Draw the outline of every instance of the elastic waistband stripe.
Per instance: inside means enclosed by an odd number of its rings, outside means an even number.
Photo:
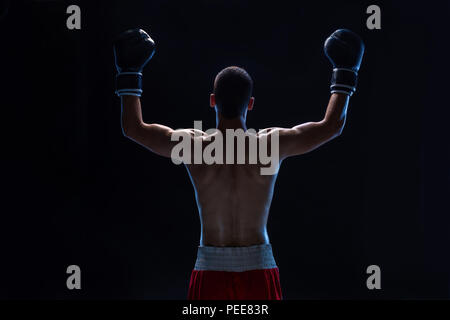
[[[240,272],[254,270],[277,268],[272,252],[272,248],[270,244],[264,244],[262,245],[244,247],[222,247],[200,246],[198,248],[196,263],[194,269],[198,270],[225,271],[234,272]]]

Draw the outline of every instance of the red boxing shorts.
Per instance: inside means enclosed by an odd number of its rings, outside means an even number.
[[[200,246],[198,250],[196,263],[191,275],[188,294],[188,300],[281,300],[282,296],[279,275],[279,271],[272,254],[272,249],[270,244],[265,244],[256,246],[242,247],[216,247]]]

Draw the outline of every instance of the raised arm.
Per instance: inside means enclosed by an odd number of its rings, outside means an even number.
[[[290,156],[300,155],[312,151],[325,143],[340,135],[345,124],[347,109],[349,98],[347,95],[339,93],[335,93],[331,95],[325,116],[320,122],[310,122],[298,125],[292,128],[286,129],[279,129],[280,153],[280,160]]]
[[[122,131],[125,136],[147,148],[151,151],[165,157],[171,157],[172,148],[179,142],[171,141],[171,136],[174,130],[168,127],[158,124],[148,124],[143,122],[142,117],[141,106],[139,97],[133,96],[122,96]]]
[[[334,32],[326,41],[324,47],[325,54],[333,65],[333,73],[331,83],[331,95],[324,118],[318,122],[310,122],[299,125],[289,129],[277,129],[279,134],[280,152],[280,159],[292,156],[303,154],[313,150],[325,143],[340,135],[345,124],[349,99],[356,90],[357,76],[364,51],[364,45],[359,36],[349,30],[342,29]]]
[[[171,137],[174,132],[178,132],[168,127],[157,124],[146,124],[143,120],[140,99],[142,92],[142,72],[145,66],[152,57],[155,50],[155,43],[145,31],[138,29],[133,29],[120,34],[114,45],[114,53],[117,72],[116,81],[116,94],[121,97],[122,117],[122,126],[123,134],[127,137],[160,155],[167,157],[171,157],[172,148],[179,142],[171,141]],[[194,135],[190,130],[179,130],[179,132],[185,131],[189,137]]]
[[[159,155],[170,158],[172,157],[172,151],[174,146],[179,143],[179,138],[172,142],[172,134],[176,134],[176,136],[183,136],[188,139],[191,139],[190,146],[193,147],[193,140],[196,135],[200,137],[204,133],[191,129],[181,129],[175,130],[169,127],[159,124],[148,124],[143,121],[142,116],[141,105],[139,97],[133,96],[125,95],[121,97],[122,107],[122,131],[125,136],[137,143],[145,147],[151,151]]]

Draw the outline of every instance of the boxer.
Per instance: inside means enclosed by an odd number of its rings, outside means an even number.
[[[261,175],[261,163],[252,164],[218,163],[209,164],[186,161],[185,166],[194,186],[201,224],[201,232],[196,261],[190,280],[188,299],[268,299],[277,300],[282,299],[278,268],[274,258],[266,227],[277,174]],[[322,120],[300,124],[291,128],[269,128],[258,132],[255,139],[266,139],[278,135],[279,166],[285,158],[301,155],[309,152],[340,135],[344,127],[350,97],[356,91],[358,73],[364,52],[364,45],[359,36],[349,30],[341,29],[331,34],[324,44],[324,53],[333,66],[329,102]],[[124,135],[159,155],[170,158],[174,147],[178,142],[171,138],[175,133],[187,135],[194,142],[202,142],[202,148],[206,148],[214,139],[213,134],[193,129],[175,130],[164,125],[143,122],[140,98],[142,91],[142,71],[155,52],[155,43],[144,30],[128,30],[120,35],[114,46],[115,59],[117,71],[116,94],[121,97],[122,113],[122,129]],[[247,131],[246,121],[247,113],[252,110],[255,100],[252,95],[253,81],[249,74],[242,68],[231,66],[219,72],[214,81],[213,92],[210,96],[210,106],[214,109],[216,117],[216,129],[224,134],[227,129],[240,129]],[[225,154],[231,150],[223,149]]]

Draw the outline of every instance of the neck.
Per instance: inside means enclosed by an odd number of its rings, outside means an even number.
[[[227,129],[236,129],[240,128],[246,131],[247,129],[245,116],[242,115],[234,118],[225,118],[217,112],[216,117],[216,128],[222,131],[224,131]]]

